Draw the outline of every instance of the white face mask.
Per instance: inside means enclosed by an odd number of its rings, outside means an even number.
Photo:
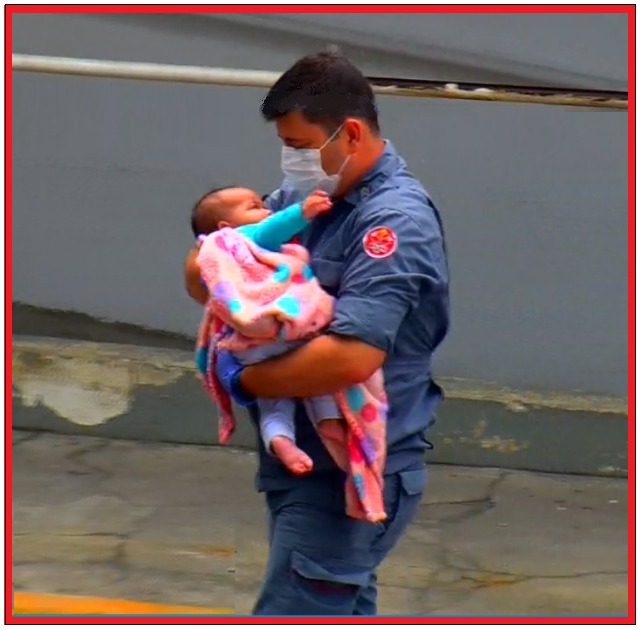
[[[305,195],[309,194],[315,190],[322,190],[330,195],[334,193],[339,183],[343,172],[351,156],[347,157],[337,173],[330,175],[323,170],[321,159],[321,152],[338,134],[344,125],[341,125],[319,149],[298,149],[286,146],[282,147],[281,160],[281,167],[286,183],[297,191]]]

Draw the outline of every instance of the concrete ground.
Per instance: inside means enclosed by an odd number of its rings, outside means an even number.
[[[15,431],[13,438],[13,586],[21,612],[60,612],[51,596],[78,595],[111,601],[111,612],[131,610],[132,602],[188,607],[176,610],[232,610],[239,614],[249,613],[260,583],[267,553],[262,500],[253,490],[254,454],[222,448],[157,444]],[[626,615],[628,602],[627,551],[627,484],[626,480],[434,465],[419,515],[401,543],[380,570],[380,614],[415,615]]]

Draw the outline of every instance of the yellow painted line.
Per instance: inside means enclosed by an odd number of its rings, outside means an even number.
[[[73,596],[38,593],[18,592],[14,594],[13,615],[22,615],[55,614],[60,615],[225,615],[234,614],[235,610],[172,605],[146,602],[78,596]]]

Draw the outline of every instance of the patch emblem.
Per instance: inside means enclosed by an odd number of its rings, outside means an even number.
[[[363,238],[363,246],[365,251],[370,257],[378,259],[384,258],[389,256],[396,250],[398,242],[396,235],[392,230],[384,226],[379,226],[370,230]]]

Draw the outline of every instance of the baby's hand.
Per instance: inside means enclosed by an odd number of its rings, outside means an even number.
[[[332,207],[332,203],[327,193],[322,191],[315,191],[304,201],[302,209],[303,214],[306,219],[310,220],[322,213],[327,211]]]

